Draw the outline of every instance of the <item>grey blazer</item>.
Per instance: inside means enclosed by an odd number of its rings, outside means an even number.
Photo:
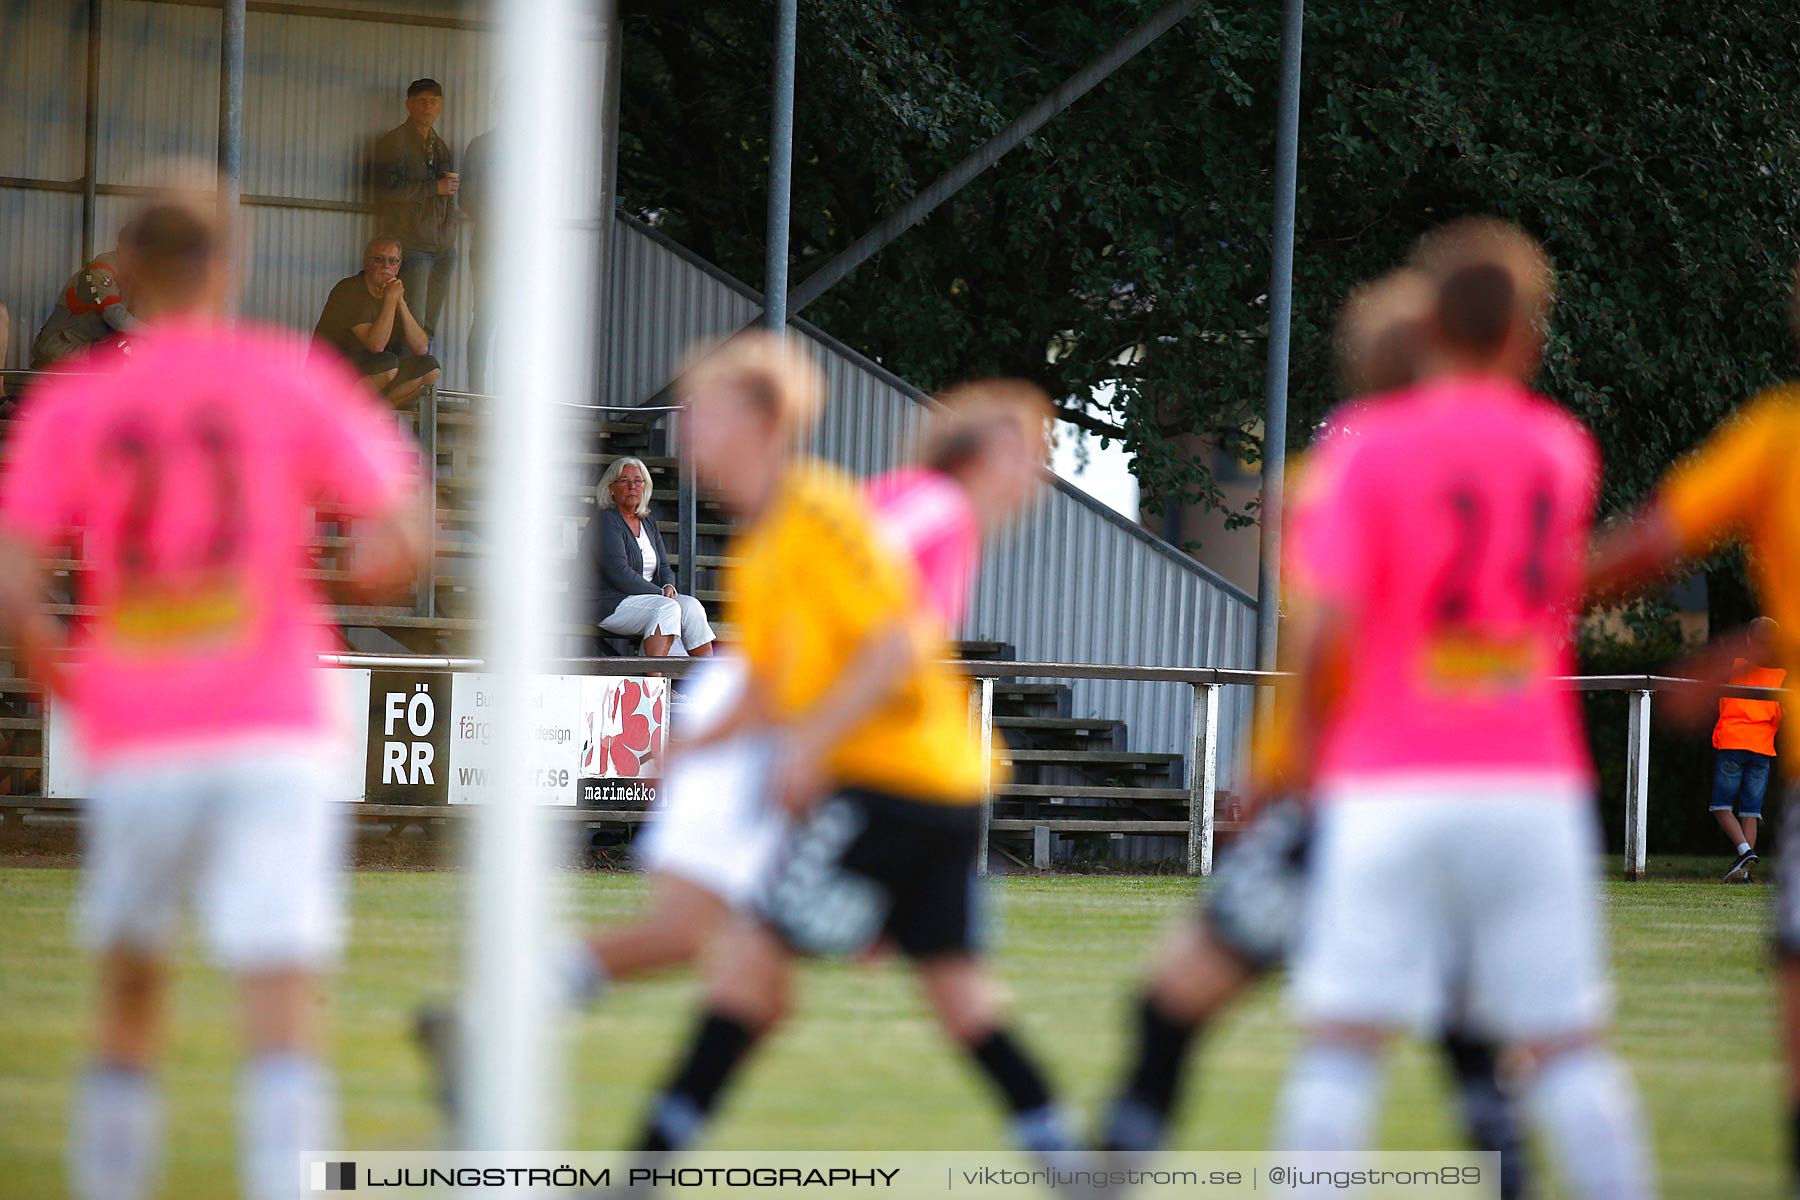
[[[643,579],[643,558],[636,539],[618,509],[609,507],[597,511],[582,531],[577,554],[577,566],[582,578],[577,580],[577,598],[589,609],[581,618],[599,623],[609,617],[627,595],[661,595],[664,586],[674,586],[676,579],[661,535],[652,516],[641,519],[658,559],[654,583]]]

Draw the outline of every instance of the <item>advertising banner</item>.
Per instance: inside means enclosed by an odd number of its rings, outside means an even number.
[[[588,676],[580,679],[581,744],[579,767],[581,806],[595,808],[643,808],[655,801],[658,781],[651,774],[662,754],[667,736],[669,704],[668,682],[665,678]]]
[[[369,803],[429,805],[446,803],[449,798],[449,732],[452,722],[452,674],[448,672],[419,672],[378,669],[371,672],[367,719],[365,797]]]
[[[494,702],[493,676],[471,673],[321,667],[333,708],[330,798],[401,806],[480,803],[508,784],[523,786],[537,803],[568,807],[642,809],[655,802],[659,780],[654,775],[668,735],[669,687],[667,679],[652,677],[540,676],[531,681],[525,699],[531,718],[530,748],[525,761],[506,767],[493,752]],[[52,703],[46,707],[46,795],[78,799],[87,796],[87,778],[67,711]]]
[[[496,757],[492,741],[495,712],[494,680],[491,675],[466,673],[454,676],[452,702],[455,715],[451,730],[449,802],[455,804],[478,803],[490,798],[497,786],[522,785],[537,803],[565,806],[575,806],[580,748],[577,740],[581,678],[573,676],[539,676],[529,682],[525,702],[530,715],[530,741],[526,760],[509,768]]]

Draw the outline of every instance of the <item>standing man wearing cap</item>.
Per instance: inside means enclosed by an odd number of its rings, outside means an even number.
[[[436,80],[422,77],[408,85],[406,104],[409,119],[380,138],[373,158],[379,234],[397,239],[402,247],[401,279],[408,295],[418,304],[426,333],[434,339],[449,292],[456,261],[457,197],[460,181],[449,144],[433,129],[443,107],[443,90]]]

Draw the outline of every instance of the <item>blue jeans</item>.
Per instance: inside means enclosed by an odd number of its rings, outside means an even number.
[[[441,317],[448,300],[457,257],[456,249],[452,246],[437,252],[403,247],[400,275],[405,288],[407,305],[428,335],[435,341]]]
[[[1740,817],[1760,819],[1774,756],[1738,749],[1725,749],[1716,751],[1711,811],[1736,811]]]

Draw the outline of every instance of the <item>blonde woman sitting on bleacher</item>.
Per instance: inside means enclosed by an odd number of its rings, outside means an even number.
[[[585,527],[578,552],[581,568],[587,570],[600,626],[607,633],[639,639],[645,656],[668,656],[678,637],[689,656],[712,655],[714,635],[701,602],[691,596],[678,594],[668,554],[656,522],[649,517],[652,486],[646,466],[639,458],[626,456],[615,460],[604,473],[596,491],[598,510]]]

